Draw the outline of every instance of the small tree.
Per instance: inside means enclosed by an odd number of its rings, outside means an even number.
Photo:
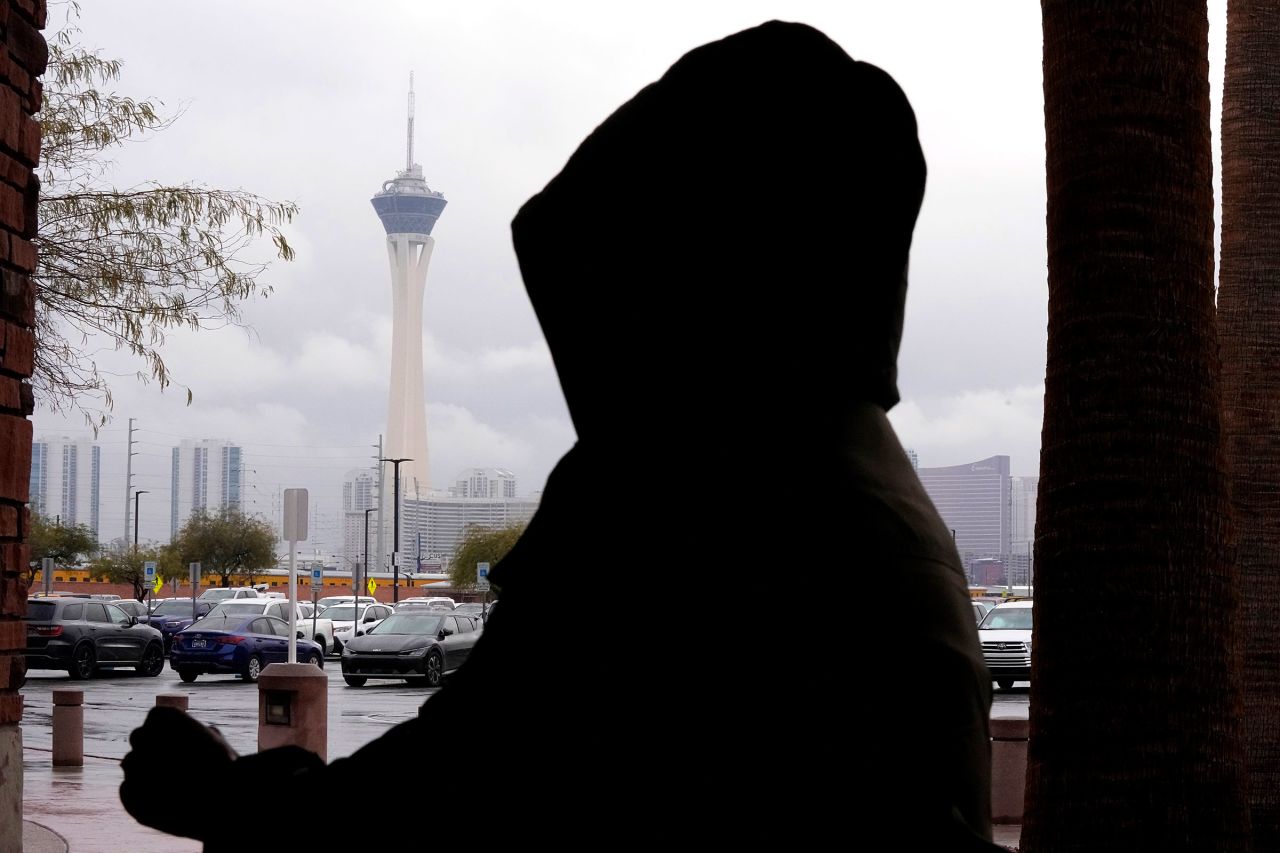
[[[27,583],[34,583],[35,574],[40,568],[42,558],[52,558],[56,564],[68,564],[77,562],[83,557],[97,552],[100,548],[96,534],[86,524],[62,525],[32,512],[28,541],[30,548],[30,561],[28,567]]]
[[[160,549],[153,546],[135,551],[131,548],[113,547],[102,553],[90,566],[93,577],[105,577],[109,582],[121,584],[127,583],[132,585],[135,599],[141,601],[145,598],[148,586],[145,576],[145,562],[151,561],[159,562],[161,558]]]
[[[225,508],[215,514],[201,510],[191,515],[171,547],[180,555],[179,566],[198,561],[202,564],[202,572],[220,576],[220,586],[229,587],[234,576],[252,584],[257,569],[275,563],[276,530],[264,520],[246,515],[237,508]]]
[[[182,555],[174,542],[167,545],[159,546],[156,550],[157,574],[161,581],[182,580],[187,578],[186,564],[182,563]]]
[[[492,528],[471,524],[465,529],[463,537],[449,566],[449,573],[452,585],[457,589],[474,590],[477,581],[476,572],[477,563],[486,562],[494,566],[511,550],[526,528],[527,522],[519,522],[502,528]]]
[[[105,422],[111,405],[111,392],[93,357],[95,348],[83,345],[92,337],[103,338],[145,362],[136,376],[166,386],[172,379],[159,351],[169,329],[196,329],[239,323],[241,303],[256,294],[268,295],[270,288],[258,280],[267,264],[246,258],[245,251],[260,236],[270,237],[277,257],[288,261],[294,254],[280,228],[298,212],[294,203],[271,201],[242,190],[223,190],[192,183],[170,185],[154,182],[119,189],[108,180],[110,150],[169,126],[174,118],[163,116],[160,103],[123,96],[107,88],[120,77],[121,61],[104,57],[77,44],[78,29],[68,26],[51,37],[40,119],[42,133],[39,216],[34,240],[38,253],[37,351],[33,384],[42,402],[58,411],[77,407],[95,427]],[[71,3],[69,18],[78,14],[78,4]]]

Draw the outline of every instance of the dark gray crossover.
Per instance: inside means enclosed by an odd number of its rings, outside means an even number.
[[[440,686],[444,676],[461,666],[481,635],[481,620],[473,617],[440,610],[423,608],[394,613],[364,635],[350,640],[343,648],[341,663],[344,679],[349,686],[362,687],[369,678],[389,678],[425,681],[428,686]]]
[[[25,658],[28,669],[67,669],[72,679],[89,679],[98,669],[130,666],[147,676],[158,676],[165,665],[161,633],[124,612],[121,608],[108,602],[67,598],[34,598],[27,601]]]

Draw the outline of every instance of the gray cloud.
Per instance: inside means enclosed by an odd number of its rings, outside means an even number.
[[[508,226],[520,204],[553,176],[584,136],[619,104],[699,43],[778,16],[821,27],[856,57],[882,66],[898,79],[916,109],[930,180],[913,248],[907,328],[900,360],[903,403],[893,416],[902,438],[930,466],[1010,452],[1016,473],[1033,473],[1037,463],[1046,312],[1040,10],[1026,2],[853,4],[838,2],[481,2],[473,4],[230,0],[200,5],[154,0],[119,3],[85,0],[82,40],[127,63],[119,91],[158,98],[183,115],[171,129],[117,153],[116,183],[191,180],[297,200],[304,211],[290,231],[300,259],[271,269],[275,293],[244,308],[255,334],[233,329],[174,335],[165,352],[177,378],[194,388],[195,402],[123,379],[116,384],[115,422],[104,433],[104,527],[123,529],[124,421],[137,417],[147,443],[135,461],[143,489],[142,538],[167,537],[167,448],[183,436],[233,439],[247,447],[252,499],[266,513],[280,487],[307,486],[324,524],[313,546],[332,553],[342,471],[366,463],[385,420],[390,298],[382,232],[368,199],[403,163],[406,77],[414,69],[417,82],[417,162],[450,203],[439,224],[425,302],[426,387],[432,479],[441,486],[463,467],[496,465],[516,470],[524,491],[538,489],[574,437],[550,358],[519,278]],[[39,411],[37,432],[83,431],[81,422]],[[103,367],[129,372],[128,361],[108,352]],[[1214,0],[1213,19],[1220,32],[1222,1]]]

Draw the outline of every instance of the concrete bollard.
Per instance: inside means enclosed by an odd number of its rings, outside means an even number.
[[[1022,823],[1027,766],[1029,731],[1029,720],[1025,718],[992,718],[989,723],[992,740],[992,818],[994,824],[1017,824]]]
[[[54,766],[83,766],[83,741],[84,725],[83,706],[84,694],[83,690],[63,689],[53,689],[52,693],[53,701],[52,732],[52,762]]]
[[[169,707],[186,712],[188,710],[189,696],[185,694],[157,694],[155,705],[158,707]]]
[[[327,762],[328,678],[320,668],[311,664],[295,663],[272,663],[262,671],[258,681],[259,693],[259,714],[258,745],[259,751],[286,745],[296,745],[313,752]]]

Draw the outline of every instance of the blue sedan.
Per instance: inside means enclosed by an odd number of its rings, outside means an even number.
[[[237,674],[247,682],[256,682],[262,669],[269,663],[287,661],[288,625],[279,618],[257,614],[214,613],[173,635],[169,662],[184,683],[194,682],[200,674],[216,673]],[[297,660],[323,667],[323,651],[317,643],[299,637],[297,641]]]

